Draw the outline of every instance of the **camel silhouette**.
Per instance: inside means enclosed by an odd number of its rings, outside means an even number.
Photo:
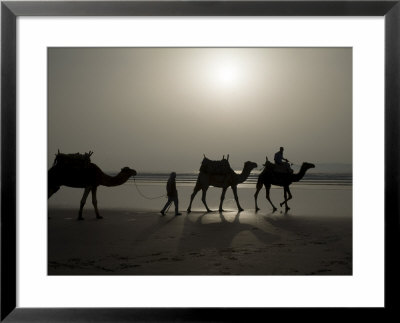
[[[222,206],[225,196],[226,191],[230,186],[233,192],[236,203],[239,211],[243,211],[243,209],[240,205],[237,193],[237,185],[244,182],[248,177],[253,169],[257,167],[256,163],[250,161],[244,162],[244,167],[241,174],[236,174],[229,166],[230,170],[224,173],[205,172],[201,166],[200,170],[196,184],[193,191],[187,211],[189,214],[191,211],[191,206],[194,198],[199,191],[202,190],[202,201],[206,208],[207,212],[211,212],[206,202],[206,193],[210,185],[211,186],[218,187],[222,188],[222,193],[220,201],[219,210],[221,213],[223,210]],[[223,158],[222,162],[227,162],[227,160]]]
[[[272,185],[280,186],[284,188],[284,201],[280,204],[281,208],[284,203],[286,212],[290,209],[287,203],[288,200],[292,199],[292,195],[290,191],[289,186],[294,182],[299,182],[304,176],[307,171],[308,170],[315,167],[315,165],[310,163],[304,162],[301,167],[298,173],[294,174],[291,173],[275,172],[272,167],[268,167],[268,164],[263,170],[258,177],[255,195],[254,193],[256,211],[260,210],[257,204],[257,199],[259,192],[264,184],[266,191],[266,199],[269,201],[273,208],[274,213],[277,209],[272,202],[270,198],[270,189]]]
[[[89,163],[84,167],[70,167],[56,164],[49,169],[48,174],[48,199],[61,188],[63,185],[68,187],[79,188],[84,188],[84,192],[80,204],[78,220],[83,220],[82,211],[89,193],[92,192],[92,201],[95,211],[97,219],[102,219],[97,208],[97,188],[101,185],[109,187],[118,186],[124,184],[131,176],[135,176],[137,173],[136,171],[127,167],[122,168],[120,172],[115,176],[110,176],[104,173],[96,164]]]

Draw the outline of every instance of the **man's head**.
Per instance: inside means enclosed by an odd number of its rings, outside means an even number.
[[[172,178],[176,178],[176,173],[175,172],[171,172],[170,177]]]
[[[280,151],[283,152],[284,150],[284,148],[282,147],[280,147]]]

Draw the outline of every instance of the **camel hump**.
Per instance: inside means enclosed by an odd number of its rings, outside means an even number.
[[[89,153],[80,154],[82,153],[67,154],[61,153],[58,151],[55,158],[53,166],[58,166],[74,168],[84,168],[88,167],[91,163],[91,161],[90,156],[94,153],[91,151],[87,152]]]
[[[273,172],[283,174],[292,174],[293,172],[291,168],[290,168],[288,164],[282,164],[280,165],[276,164],[272,164],[273,166]]]
[[[267,162],[262,166],[264,166],[266,170],[274,170],[275,166],[275,164],[269,161],[265,161]]]
[[[223,158],[222,160],[214,161],[216,160],[211,160],[204,156],[203,160],[201,164],[200,171],[203,172],[213,174],[220,174],[222,175],[231,173],[233,171],[231,167],[230,166],[228,159]]]
[[[275,164],[271,162],[267,161],[264,165],[264,168],[263,173],[269,173],[282,174],[280,175],[287,174],[292,174],[293,172],[291,168],[287,165],[283,164],[281,165]]]

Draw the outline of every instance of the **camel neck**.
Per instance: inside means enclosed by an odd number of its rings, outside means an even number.
[[[237,175],[238,177],[238,181],[239,183],[243,183],[248,177],[250,174],[251,170],[249,169],[244,168],[241,173]]]
[[[305,174],[307,169],[306,169],[303,164],[302,166],[298,173],[294,174],[293,175],[292,181],[294,182],[298,182],[299,181],[303,178]]]
[[[118,186],[123,184],[127,181],[129,177],[128,177],[124,174],[120,172],[120,173],[115,176],[110,176],[104,173],[102,175],[102,185],[109,187]]]

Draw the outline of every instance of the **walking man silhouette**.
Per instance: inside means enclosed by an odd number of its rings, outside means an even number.
[[[172,202],[174,202],[175,208],[175,214],[176,216],[181,215],[178,210],[178,194],[177,192],[175,178],[176,180],[176,173],[172,172],[168,180],[166,187],[168,200],[163,208],[160,213],[165,216],[165,212]]]

